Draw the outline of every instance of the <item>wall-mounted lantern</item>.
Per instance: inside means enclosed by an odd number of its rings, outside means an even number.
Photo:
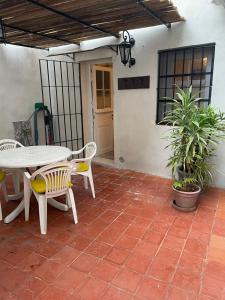
[[[1,17],[0,18],[0,43],[5,43],[5,29],[4,24]]]
[[[128,31],[123,31],[123,40],[119,45],[119,49],[121,58],[121,62],[126,66],[128,62],[130,67],[134,65],[135,65],[136,59],[132,57],[131,52],[132,47],[135,45],[135,39],[132,37],[130,35]]]

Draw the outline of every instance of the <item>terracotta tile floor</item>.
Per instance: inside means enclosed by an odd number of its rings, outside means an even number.
[[[183,300],[200,300],[225,299],[225,190],[211,188],[205,194],[201,195],[200,203],[197,211],[192,213],[181,213],[171,208],[172,195],[169,180],[125,170],[108,169],[95,165],[94,172],[94,178],[96,189],[96,200],[92,199],[90,192],[83,189],[81,178],[74,178],[74,189],[78,212],[79,222],[76,226],[72,222],[72,216],[70,212],[61,212],[49,206],[48,215],[48,232],[46,236],[40,236],[37,204],[33,199],[32,203],[30,221],[25,223],[22,213],[12,224],[0,223],[0,299],[16,299],[20,300],[33,299],[41,299],[56,300],[60,299],[107,300],[145,299],[158,300],[162,299]],[[12,201],[3,206],[4,216],[15,207],[16,203]]]

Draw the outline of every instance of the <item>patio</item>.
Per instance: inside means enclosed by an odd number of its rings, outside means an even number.
[[[177,300],[188,299],[208,300],[213,299],[225,299],[225,191],[221,189],[211,188],[200,197],[200,202],[197,211],[188,214],[177,211],[170,206],[172,198],[170,180],[131,171],[106,168],[94,165],[94,177],[96,189],[96,200],[92,199],[91,194],[83,189],[81,178],[76,178],[74,182],[74,192],[76,199],[79,221],[77,225],[73,225],[71,212],[62,213],[51,207],[48,212],[48,234],[44,236],[39,234],[39,223],[36,202],[32,200],[30,222],[25,222],[23,213],[13,222],[9,224],[0,223],[0,299],[64,299],[124,299],[150,299],[154,300],[167,299]],[[11,200],[7,205],[3,205],[3,213],[6,214],[16,206]]]

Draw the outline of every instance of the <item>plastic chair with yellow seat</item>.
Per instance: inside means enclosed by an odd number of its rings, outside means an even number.
[[[0,168],[0,188],[2,188],[3,194],[5,198],[6,201],[8,201],[8,197],[7,194],[5,182],[6,173],[2,170]],[[1,198],[0,200],[0,222],[2,219],[2,215],[1,202]]]
[[[95,198],[95,192],[93,178],[91,164],[91,162],[96,153],[97,149],[96,143],[94,142],[89,142],[81,149],[77,151],[73,151],[71,155],[78,155],[82,153],[84,150],[85,157],[83,158],[72,159],[71,161],[74,165],[74,167],[72,171],[72,175],[80,175],[84,176],[84,185],[85,189],[88,189],[88,178],[90,185],[91,189],[93,198]]]
[[[75,225],[78,222],[75,202],[73,192],[71,188],[72,187],[71,178],[71,172],[72,170],[70,162],[60,162],[58,163],[52,164],[45,166],[41,168],[36,171],[31,175],[27,172],[24,173],[24,191],[25,213],[25,220],[28,221],[29,219],[29,212],[30,204],[31,190],[33,192],[37,200],[39,208],[40,229],[42,234],[47,234],[47,199],[57,197],[62,195],[66,195],[67,203],[70,209],[72,207],[73,216]]]

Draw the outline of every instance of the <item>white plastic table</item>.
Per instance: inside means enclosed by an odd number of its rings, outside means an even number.
[[[59,162],[64,160],[71,156],[71,152],[68,148],[60,146],[30,146],[28,147],[23,147],[6,150],[0,152],[0,168],[15,169],[23,169],[35,167],[40,167],[48,164],[53,163]],[[19,205],[4,219],[4,223],[8,223],[14,220],[24,209],[24,199],[22,199]],[[48,199],[48,203],[56,208],[64,211],[68,211],[68,206],[57,201],[53,199]]]

